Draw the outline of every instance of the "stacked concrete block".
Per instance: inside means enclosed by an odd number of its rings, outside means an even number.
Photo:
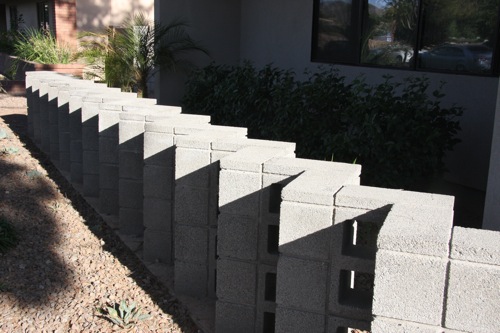
[[[250,195],[245,195],[239,200],[229,198],[222,192],[237,193],[230,185],[235,181],[224,181],[226,172],[223,166],[234,157],[230,155],[221,161],[220,204],[218,247],[219,262],[244,262],[255,267],[252,283],[236,287],[238,278],[225,272],[226,265],[218,269],[217,289],[236,289],[233,293],[238,294],[253,284],[255,291],[255,297],[251,303],[242,304],[237,302],[235,298],[222,298],[218,295],[216,314],[216,325],[222,332],[242,329],[258,332],[274,331],[277,313],[276,304],[280,296],[286,304],[285,292],[280,293],[280,266],[278,262],[278,248],[283,258],[283,251],[294,251],[293,247],[282,248],[283,240],[293,236],[286,225],[289,219],[294,222],[299,218],[301,233],[323,224],[332,225],[333,195],[344,183],[355,184],[359,182],[360,167],[352,165],[281,157],[276,157],[264,162],[259,180],[259,189]],[[289,190],[288,198],[307,203],[305,197],[310,196],[309,202],[327,204],[331,208],[320,207],[316,210],[307,210],[312,216],[304,215],[300,209],[290,210],[290,216],[283,217],[285,201],[281,200]],[[285,270],[305,264],[303,273],[295,272],[297,281],[309,274],[317,268],[327,270],[321,263],[294,262],[295,258],[290,258],[281,268]],[[249,212],[246,208],[240,209],[240,202],[244,208],[249,206],[246,200],[257,200],[259,210],[246,217]],[[241,311],[235,317],[227,316],[223,311],[235,303]],[[316,292],[303,286],[296,290],[297,294],[320,294],[319,288],[314,284]],[[255,319],[251,327],[243,328],[243,321],[238,320],[238,316],[242,318],[250,315]],[[253,235],[258,235],[256,244],[248,245],[254,238],[244,236],[253,230]],[[241,171],[227,172],[231,177],[244,176]],[[310,243],[324,249],[324,235],[321,242],[314,241]],[[299,251],[306,258],[309,252],[302,253],[304,246],[298,245]],[[282,306],[281,314],[294,312]],[[238,240],[247,245],[239,247]],[[306,296],[302,303],[310,303]],[[306,177],[303,185],[300,177]],[[285,222],[285,234],[281,228]],[[242,249],[253,249],[246,253]],[[289,326],[281,328],[287,332]],[[297,320],[302,315],[291,318]],[[318,251],[316,246],[311,252]],[[324,314],[315,317],[322,317],[324,322]],[[321,171],[325,174],[315,175]],[[314,328],[308,326],[307,331]],[[292,185],[297,181],[297,186]],[[286,284],[281,285],[286,288]]]
[[[119,212],[119,131],[120,113],[131,113],[139,115],[139,119],[144,123],[145,114],[153,113],[157,113],[169,116],[179,114],[181,111],[179,107],[152,105],[147,105],[147,103],[141,103],[141,100],[130,100],[100,104],[99,117],[99,172],[100,176],[99,181],[99,207],[101,213],[118,216]]]
[[[216,312],[216,328],[222,332],[239,330],[261,332],[274,331],[275,324],[278,250],[279,246],[281,197],[283,188],[288,188],[298,176],[305,173],[319,170],[331,175],[335,173],[344,183],[359,183],[359,166],[293,158],[293,145],[276,142],[263,141],[248,144],[259,148],[248,147],[222,159],[221,166],[218,231],[218,263],[217,280],[218,298]],[[241,277],[231,272],[233,264],[248,271],[252,270],[253,274],[245,279],[249,283],[243,284],[238,281]],[[256,297],[246,299],[245,303],[238,302],[236,295],[245,294],[252,289]],[[290,157],[272,157],[271,150],[284,149]],[[318,187],[322,187],[326,178],[322,176],[313,184]],[[332,201],[332,195],[327,199],[318,199],[318,189],[311,196],[316,196],[315,200]],[[253,184],[253,189],[237,185],[245,183]],[[231,316],[224,311],[234,306]],[[251,325],[246,327],[249,318],[254,318]],[[302,196],[290,189],[298,199]],[[253,183],[249,182],[247,178],[253,176]],[[299,185],[299,190],[304,190],[305,186]],[[227,296],[225,290],[232,290]]]
[[[264,332],[274,328],[276,285],[276,265],[278,254],[278,230],[281,187],[296,175],[286,175],[266,171],[266,165],[277,160],[294,160],[295,145],[291,143],[251,140],[247,140],[246,145],[242,147],[234,147],[234,142],[225,143],[225,148],[220,142],[216,145],[226,151],[236,149],[238,151],[220,159],[219,206],[220,213],[217,226],[217,283],[216,330],[222,332],[241,331]],[[234,309],[229,313],[225,312],[228,307]]]
[[[425,332],[440,327],[443,319],[443,310],[449,251],[453,218],[453,198],[449,197],[422,193],[400,192],[400,200],[392,205],[378,236],[375,275],[375,285],[373,299],[373,313],[375,317],[372,326],[373,332],[385,332],[386,328],[398,326],[395,323],[410,327],[417,332]],[[379,193],[377,201],[384,195],[381,189],[368,189],[373,194]]]
[[[100,104],[114,101],[118,101],[130,99],[137,99],[136,93],[124,93],[120,92],[116,93],[105,93],[101,91],[99,94],[90,93],[84,96],[82,100],[81,116],[82,144],[82,172],[83,194],[92,197],[99,197],[99,112]],[[146,99],[141,103],[153,105],[157,103],[155,99]]]
[[[65,95],[63,91],[90,88],[105,88],[104,84],[93,83],[93,81],[85,80],[67,79],[63,81],[52,81],[48,82],[48,92],[49,124],[50,128],[49,141],[49,149],[48,153],[53,161],[64,161],[64,166],[60,164],[58,166],[65,171],[69,170],[69,145],[70,141],[69,132],[69,119],[68,98],[64,98]],[[60,92],[63,95],[60,97]]]
[[[144,137],[146,117],[155,114],[164,119],[170,119],[179,115],[181,108],[163,107],[154,108],[124,112],[120,113],[119,128],[118,168],[119,210],[119,224],[121,232],[128,234],[143,235],[144,229],[143,214],[144,194],[144,184],[143,180],[144,172]]]
[[[234,128],[218,126],[211,126],[209,130],[185,136],[179,136],[176,141],[175,160],[174,235],[174,262],[174,272],[175,288],[177,293],[200,297],[215,297],[215,268],[218,183],[218,159],[222,156],[212,148],[215,142],[225,138],[229,141],[246,138],[246,128]]]
[[[374,274],[379,276],[383,274],[380,270],[374,270],[375,253],[377,253],[377,266],[384,260],[379,257],[380,251],[391,250],[398,244],[403,247],[405,243],[413,241],[413,235],[423,232],[421,236],[427,234],[432,230],[425,228],[407,229],[405,234],[398,233],[392,234],[384,231],[379,233],[380,227],[393,224],[390,216],[397,216],[397,224],[406,211],[412,213],[429,210],[435,212],[436,225],[431,234],[436,236],[422,247],[420,254],[433,251],[437,256],[447,255],[447,249],[446,245],[450,238],[453,215],[453,198],[446,196],[360,186],[346,186],[335,196],[335,213],[332,252],[333,262],[331,272],[329,311],[332,315],[343,318],[357,318],[362,319],[365,326],[356,328],[367,328],[372,315],[372,310],[383,305],[379,302],[380,298],[373,296]],[[423,260],[421,269],[426,268],[438,270],[445,268],[439,256],[434,262]],[[392,252],[388,252],[388,260],[401,260],[402,265],[411,265],[411,260],[405,261],[406,257],[391,258]],[[409,268],[400,270],[395,267],[402,275],[414,273]],[[426,225],[410,219],[405,220],[408,226],[413,223]],[[418,288],[414,286],[406,291],[418,292]],[[439,300],[441,296],[433,294],[434,300]],[[400,308],[392,308],[391,311],[402,312]],[[422,215],[422,222],[430,217]],[[382,302],[391,300],[386,298]],[[372,304],[374,298],[377,302]]]
[[[500,232],[454,227],[451,247],[448,284],[446,290],[446,299],[444,327],[448,329],[452,329],[470,332],[492,332],[500,330]]]
[[[91,89],[108,89],[105,84],[82,80],[74,80],[77,82],[70,82],[66,85],[60,86],[57,89],[57,106],[58,110],[57,115],[57,128],[59,148],[58,156],[59,158],[59,168],[65,172],[69,172],[71,163],[70,158],[71,130],[70,132],[70,110],[69,106],[70,96],[70,91],[87,91]],[[115,92],[115,89],[111,90]]]
[[[185,114],[167,118],[157,115],[150,115],[146,116],[144,139],[144,165],[143,174],[144,212],[143,217],[144,229],[144,236],[143,257],[149,261],[159,261],[169,264],[173,264],[173,239],[174,203],[175,193],[174,189],[175,147],[176,138],[206,130],[211,117],[207,116]]]
[[[41,135],[40,122],[40,96],[39,91],[40,89],[41,79],[47,80],[48,79],[56,80],[57,79],[61,79],[62,75],[59,75],[53,72],[26,72],[26,94],[28,110],[28,134],[32,139],[35,143],[40,144]]]

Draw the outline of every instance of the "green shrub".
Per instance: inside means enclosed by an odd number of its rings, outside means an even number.
[[[14,46],[15,40],[17,36],[17,32],[9,31],[0,31],[0,52],[3,52],[8,54],[12,54],[14,51]]]
[[[23,59],[43,64],[69,64],[73,59],[72,51],[68,46],[58,43],[56,39],[50,31],[32,28],[28,28],[19,33],[14,45],[14,54]]]
[[[447,108],[441,106],[443,83],[436,91],[431,91],[429,79],[422,77],[411,77],[397,83],[388,75],[381,84],[368,85],[362,76],[349,83],[334,69],[324,69],[317,73],[306,73],[306,80],[298,80],[292,71],[279,69],[268,65],[259,71],[247,62],[237,67],[211,65],[192,73],[187,83],[187,88],[182,103],[184,112],[211,115],[213,124],[248,127],[249,137],[297,142],[297,157],[360,163],[363,167],[362,183],[367,185],[413,189],[423,178],[438,176],[445,171],[443,156],[460,141],[455,137],[460,129],[457,118],[463,113],[462,108],[454,106]]]

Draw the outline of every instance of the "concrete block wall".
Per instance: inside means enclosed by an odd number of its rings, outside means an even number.
[[[119,101],[100,104],[98,133],[99,131],[99,172],[100,176],[99,185],[99,201],[101,213],[105,214],[119,216],[119,146],[120,144],[119,133],[120,114],[124,113],[136,115],[141,122],[144,123],[145,115],[157,113],[162,114],[166,117],[179,114],[181,112],[180,108],[176,107],[153,105],[153,100],[148,100],[150,105],[134,98],[126,101],[123,100]],[[136,154],[140,154],[142,160],[142,145]],[[123,129],[124,136],[127,131]]]
[[[217,264],[217,285],[216,330],[223,332],[241,331],[256,332],[267,332],[274,329],[276,313],[277,279],[279,239],[283,234],[280,223],[280,210],[282,189],[287,187],[298,177],[312,170],[321,170],[327,174],[343,174],[338,183],[359,183],[360,166],[299,159],[294,158],[293,145],[283,143],[281,148],[268,141],[261,141],[260,146],[256,145],[239,150],[235,153],[220,159],[220,173],[218,235],[217,254],[219,258]],[[306,225],[309,221],[300,218],[296,211],[291,213],[295,222]],[[232,309],[231,314],[226,313],[228,308]]]
[[[375,280],[372,333],[391,332],[496,332],[500,324],[500,232],[462,228],[458,227],[451,228],[450,211],[442,206],[428,210],[421,207],[405,207],[401,205],[394,205],[380,232],[378,246]]]
[[[211,299],[215,302],[215,328],[217,332],[349,332],[354,329],[382,332],[494,332],[500,327],[500,250],[500,233],[496,232],[452,227],[453,197],[359,186],[360,166],[294,158],[294,143],[248,139],[246,129],[209,125],[209,117],[180,114],[181,108],[155,105],[154,100],[137,100],[133,95],[121,93],[116,89],[50,72],[29,72],[27,76],[28,134],[85,196],[100,197],[95,208],[103,215],[120,215],[119,231],[142,236],[144,259],[173,265],[175,290],[179,294]]]
[[[144,147],[144,166],[143,173],[144,211],[143,215],[144,227],[144,258],[151,261],[159,261],[171,265],[173,264],[173,258],[174,238],[173,233],[175,216],[174,215],[175,181],[174,173],[175,165],[175,144],[177,137],[192,134],[209,128],[210,116],[184,115],[177,117],[165,118],[159,115],[148,115],[145,120]]]
[[[82,119],[82,172],[83,194],[94,198],[99,196],[99,115],[100,105],[106,103],[119,100],[136,100],[136,94],[132,93],[121,93],[123,92],[109,93],[90,93],[83,97],[81,113]],[[156,100],[152,99],[146,99],[141,103],[144,105],[152,105],[156,104]]]

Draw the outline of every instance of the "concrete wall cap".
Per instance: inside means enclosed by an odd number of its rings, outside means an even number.
[[[276,156],[285,156],[290,153],[284,148],[258,147],[251,146],[243,148],[232,154],[220,160],[220,168],[223,169],[256,172],[261,172],[263,163]]]
[[[305,170],[310,170],[314,169],[319,170],[329,170],[329,172],[354,172],[359,176],[361,172],[361,166],[356,164],[334,162],[296,158],[277,157],[265,163],[264,168],[265,173],[288,175],[295,175]]]
[[[276,141],[266,140],[250,139],[246,138],[239,138],[241,139],[227,140],[219,140],[213,144],[213,149],[216,150],[235,152],[245,147],[252,146],[275,148],[285,149],[290,152],[295,152],[296,144],[291,142]]]
[[[453,259],[488,264],[500,266],[500,232],[494,231],[459,227],[454,227],[453,232],[450,257]]]
[[[384,222],[377,239],[377,248],[407,253],[426,255],[444,258],[449,256],[449,244],[451,236],[451,229],[453,225],[453,211],[449,208],[435,208],[431,209],[400,204],[395,204],[392,208]]]
[[[346,186],[336,195],[335,206],[352,207],[370,209],[375,209],[383,207],[389,204],[401,203],[409,205],[430,207],[453,208],[454,201],[454,197],[444,195],[434,194],[382,188],[363,186]]]

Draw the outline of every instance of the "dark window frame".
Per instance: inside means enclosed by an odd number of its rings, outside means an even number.
[[[37,2],[37,11],[38,27],[41,29],[49,30],[51,29],[50,16],[50,2],[46,1],[41,1],[43,2]]]
[[[351,32],[353,43],[352,55],[347,61],[341,57],[335,59],[320,55],[318,44],[319,44],[319,34],[320,0],[313,0],[313,21],[311,45],[311,62],[345,65],[351,66],[381,68],[421,72],[431,72],[452,74],[476,76],[498,77],[500,74],[500,5],[497,11],[497,15],[495,35],[493,41],[491,65],[491,69],[488,73],[468,72],[461,72],[453,70],[449,70],[429,68],[419,68],[419,61],[414,61],[407,67],[401,67],[368,63],[361,62],[362,36],[364,28],[363,12],[367,8],[363,8],[364,4],[368,4],[368,1],[358,0],[352,0],[352,8],[351,19],[352,27]],[[418,0],[418,11],[416,35],[416,40],[413,46],[413,54],[419,54],[419,50],[422,49],[423,39],[425,12],[424,0]]]

